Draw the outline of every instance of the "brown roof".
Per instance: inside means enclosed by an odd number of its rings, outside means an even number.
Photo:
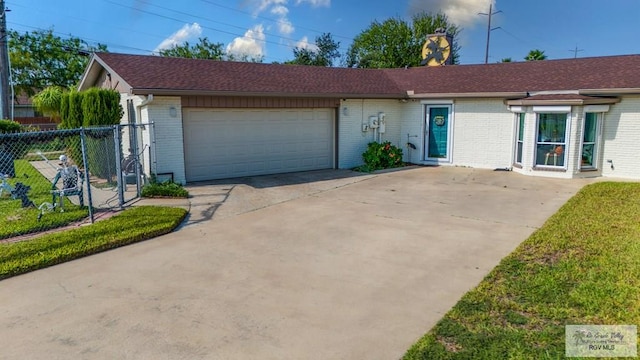
[[[474,65],[464,65],[422,68],[413,68],[405,70],[387,70],[395,80],[397,85],[415,91],[416,94],[445,93],[480,93],[503,92],[527,92],[596,89],[640,89],[640,55],[627,55],[623,56],[597,57],[572,59],[517,62]]]
[[[336,96],[354,94],[369,95],[375,97],[397,96],[402,93],[387,76],[384,72],[368,69],[357,69],[236,62],[119,54],[111,53],[100,53],[95,55],[106,64],[131,86],[134,92],[153,92],[157,90],[168,90],[180,92],[205,93],[209,92],[233,94],[245,93],[282,95],[289,94],[312,96]]]
[[[31,106],[32,104],[32,98],[27,95],[23,93],[19,93],[21,94],[16,94],[14,97],[14,104],[16,105],[20,105]]]
[[[310,96],[399,98],[407,96],[407,91],[413,91],[416,95],[459,94],[474,94],[486,96],[494,94],[573,90],[614,90],[625,89],[640,93],[640,55],[631,55],[475,65],[462,65],[400,69],[360,69],[268,64],[203,60],[108,53],[97,53],[96,60],[109,69],[116,72],[131,88],[133,93],[176,93],[202,93],[238,95]]]

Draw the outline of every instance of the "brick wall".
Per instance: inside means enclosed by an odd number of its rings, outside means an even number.
[[[615,177],[640,179],[640,96],[625,96],[620,103],[611,106],[610,111],[604,114],[603,131],[602,135],[604,144],[602,150],[602,175],[608,177]],[[613,166],[613,170],[611,166],[606,160],[612,160]]]
[[[362,125],[363,121],[368,122],[370,116],[376,116],[381,112],[386,113],[386,130],[382,137],[382,141],[389,141],[393,144],[400,147],[406,152],[406,144],[402,142],[400,134],[402,129],[403,113],[400,103],[396,100],[344,100],[340,103],[338,126],[338,149],[339,153],[338,164],[338,168],[343,169],[349,169],[363,164],[362,153],[367,149],[367,144],[374,141],[374,131],[371,129],[365,132],[362,131]]]
[[[500,98],[496,100],[489,99],[485,100],[456,100],[454,104],[454,113],[453,117],[454,125],[453,136],[452,165],[465,166],[481,168],[503,168],[510,167],[513,153],[514,131],[514,116]]]
[[[186,184],[184,157],[181,97],[167,97],[155,96],[151,102],[146,105],[140,106],[146,97],[134,96],[128,98],[133,99],[136,118],[136,123],[154,123],[153,127],[147,125],[141,133],[143,144],[147,146],[143,154],[143,160],[150,170],[158,174],[173,173],[173,178],[176,183]],[[126,99],[124,99],[125,114],[121,123],[127,123]],[[171,108],[175,108],[175,118],[173,114]],[[129,136],[126,132],[123,137]]]

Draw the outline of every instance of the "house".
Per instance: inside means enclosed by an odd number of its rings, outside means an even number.
[[[30,126],[39,128],[41,130],[55,130],[57,127],[57,123],[50,117],[44,116],[37,111],[33,105],[32,100],[27,94],[19,94],[14,97],[13,110],[13,120],[24,126]]]
[[[363,164],[361,155],[371,141],[388,141],[404,149],[404,160],[416,164],[510,169],[524,175],[567,178],[603,176],[640,179],[640,55],[632,55],[524,62],[389,69],[360,69],[229,62],[108,53],[96,53],[92,58],[81,81],[80,90],[96,86],[116,89],[122,94],[123,122],[155,123],[144,131],[141,140],[153,150],[145,154],[150,172],[171,174],[180,183],[244,176],[330,168],[350,168]]]

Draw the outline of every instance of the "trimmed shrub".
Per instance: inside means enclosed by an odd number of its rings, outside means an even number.
[[[392,168],[402,166],[403,162],[402,161],[403,153],[401,149],[392,144],[388,141],[382,143],[372,142],[368,144],[367,150],[362,154],[365,164],[359,169],[367,172],[382,169]]]
[[[120,101],[120,94],[114,90],[92,88],[83,92],[82,105],[83,123],[84,127],[114,125],[119,124],[123,114],[123,110]],[[91,173],[101,178],[111,180],[112,176],[116,176],[116,160],[111,155],[115,145],[113,138],[89,138],[87,140],[87,146],[93,149],[100,149],[100,151],[94,153],[89,159],[89,169]]]
[[[117,91],[113,90],[95,88],[91,88],[83,92],[82,106],[83,124],[86,127],[104,125],[114,125],[119,124],[123,114],[123,110],[120,101],[120,95]]]

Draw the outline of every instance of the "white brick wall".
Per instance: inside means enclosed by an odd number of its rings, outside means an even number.
[[[370,130],[366,132],[362,132],[362,124],[364,120],[368,122],[369,116],[378,115],[379,111],[386,113],[386,131],[382,136],[382,141],[389,141],[393,144],[400,147],[406,152],[406,148],[405,143],[401,141],[400,133],[402,128],[403,115],[401,109],[401,103],[396,100],[343,100],[340,104],[338,134],[338,149],[339,153],[338,164],[338,168],[347,169],[355,167],[363,164],[362,153],[367,149],[367,144],[374,141],[374,131]]]
[[[451,158],[451,165],[487,168],[510,167],[513,149],[514,125],[514,116],[507,108],[501,100],[456,100],[453,104],[453,112],[452,116],[453,126]],[[402,106],[403,117],[401,133],[402,137],[401,142],[406,145],[408,133],[410,142],[418,148],[405,155],[405,160],[415,163],[424,163],[425,108],[426,104],[422,104],[418,101],[410,101]],[[441,101],[442,105],[450,105],[452,101]],[[434,104],[438,101],[430,102]]]
[[[452,165],[482,168],[503,168],[510,167],[512,158],[514,137],[514,117],[502,100],[456,100],[454,104],[454,146],[452,150]]]
[[[338,122],[338,167],[344,169],[362,165],[362,154],[366,149],[368,143],[374,141],[374,131],[362,132],[362,123],[380,112],[386,113],[386,132],[382,137],[383,142],[387,140],[403,149],[405,162],[421,163],[423,157],[424,135],[424,105],[417,101],[400,102],[396,100],[349,100],[341,101]],[[484,168],[503,168],[512,166],[515,134],[515,116],[501,100],[456,100],[453,105],[453,144],[451,165]],[[640,179],[640,96],[625,97],[621,103],[613,105],[604,118],[602,138],[604,143],[601,155],[603,176],[609,176]],[[150,104],[141,108],[141,117],[138,122],[155,122],[155,140],[158,145],[155,151],[157,158],[156,173],[173,172],[175,181],[185,183],[184,154],[180,97],[156,97]],[[579,172],[579,150],[582,128],[583,108],[574,106],[571,113],[568,167],[567,172],[533,171],[533,166],[536,135],[536,116],[531,107],[525,107],[526,112],[523,168],[513,170],[528,175],[568,178],[585,175]],[[173,106],[177,111],[177,117],[171,117],[168,110]],[[407,140],[416,145],[417,149],[408,151]],[[140,104],[144,98],[133,97],[136,105]],[[151,134],[146,134],[145,143],[151,144]],[[609,159],[613,160],[614,170],[605,161]]]
[[[604,115],[603,132],[602,174],[606,177],[615,177],[640,179],[640,96],[625,96],[620,103],[612,105],[609,111]],[[613,164],[613,170],[611,166],[606,160],[612,160]]]
[[[156,146],[155,151],[152,149],[151,153],[156,155],[156,173],[173,173],[174,181],[182,184],[186,183],[184,159],[183,134],[181,99],[180,97],[164,97],[156,96],[151,103],[141,107],[141,122],[145,123],[154,122],[154,128],[153,134],[149,133],[146,137],[147,141],[152,141],[151,136],[155,135],[155,142]],[[176,111],[176,116],[172,117],[170,113],[170,107],[175,107]],[[152,142],[149,146],[153,146]]]

